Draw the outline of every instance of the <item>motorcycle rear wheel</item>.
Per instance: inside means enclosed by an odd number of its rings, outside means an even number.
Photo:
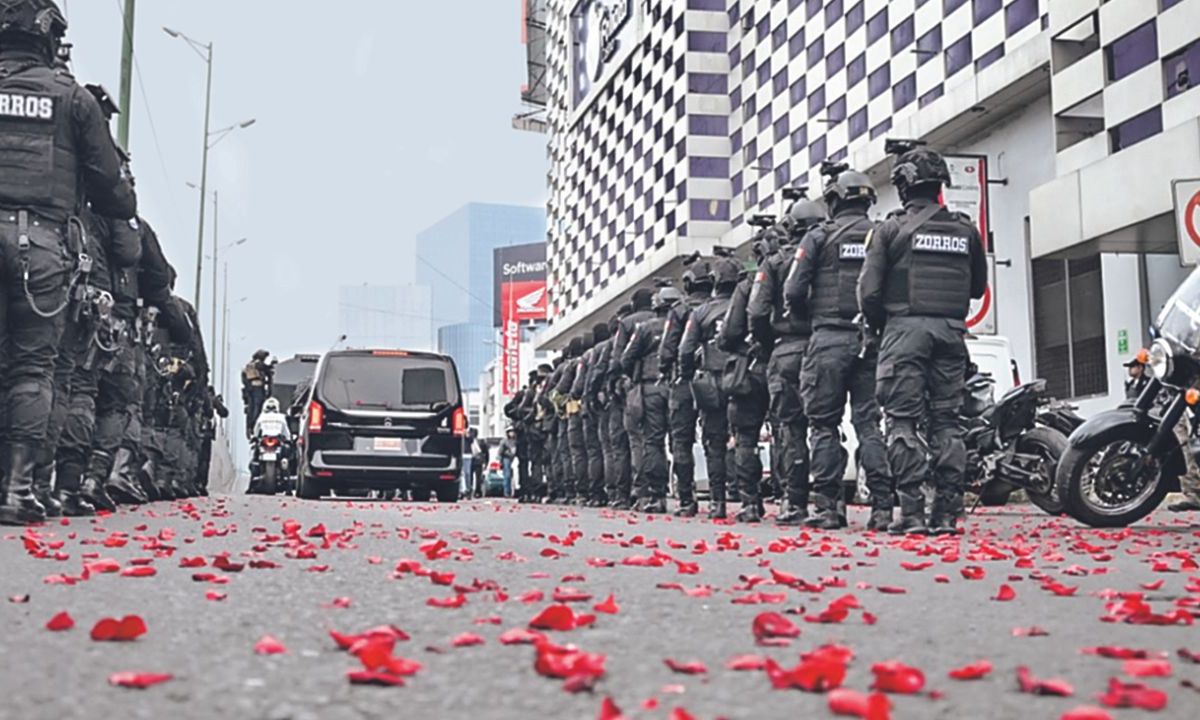
[[[261,494],[272,496],[276,494],[278,466],[274,463],[267,463],[264,467],[259,489]]]
[[[1018,439],[1016,452],[1040,457],[1042,461],[1043,491],[1027,488],[1026,493],[1030,501],[1046,513],[1056,516],[1064,513],[1064,503],[1058,491],[1056,480],[1056,471],[1062,458],[1068,447],[1067,437],[1057,430],[1049,427],[1036,427]]]
[[[1063,456],[1058,469],[1057,480],[1066,511],[1072,517],[1089,526],[1103,528],[1127,527],[1146,517],[1162,503],[1171,485],[1159,458],[1145,458],[1145,444],[1128,438],[1122,433],[1102,433],[1086,445],[1071,444]],[[1137,478],[1131,478],[1133,467],[1140,459],[1143,465]]]

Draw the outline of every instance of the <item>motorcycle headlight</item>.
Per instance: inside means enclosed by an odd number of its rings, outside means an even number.
[[[1170,346],[1165,340],[1159,339],[1152,344],[1149,351],[1148,365],[1151,375],[1160,381],[1165,382],[1170,376],[1174,368],[1174,363]]]

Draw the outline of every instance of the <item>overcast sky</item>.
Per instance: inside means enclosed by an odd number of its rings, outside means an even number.
[[[414,235],[468,201],[541,205],[545,202],[545,138],[510,129],[525,71],[518,0],[336,0],[140,0],[137,4],[138,81],[134,86],[131,143],[142,213],[155,226],[180,276],[179,293],[192,297],[199,195],[185,184],[200,181],[205,63],[181,40],[171,38],[160,29],[166,25],[215,46],[212,129],[255,118],[258,124],[226,138],[210,153],[210,187],[219,191],[221,243],[248,236],[250,242],[230,253],[230,299],[250,298],[236,309],[231,332],[238,367],[260,345],[282,356],[329,347],[337,331],[337,287],[342,284],[411,282],[422,269],[413,267]],[[122,0],[60,0],[69,16],[75,73],[81,82],[101,82],[116,96],[118,89]],[[200,317],[208,334],[211,278],[207,266]]]

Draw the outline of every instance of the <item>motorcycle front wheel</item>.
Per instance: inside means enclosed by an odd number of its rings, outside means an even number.
[[[1121,432],[1102,433],[1085,444],[1070,444],[1059,465],[1057,480],[1065,510],[1070,516],[1091,527],[1105,528],[1126,527],[1144,518],[1160,505],[1168,492],[1169,478],[1165,477],[1162,458],[1148,455],[1144,443],[1130,439]]]
[[[1037,488],[1032,487],[1026,488],[1026,494],[1031,502],[1045,512],[1053,516],[1061,515],[1064,510],[1064,503],[1058,491],[1056,480],[1056,471],[1068,446],[1067,437],[1057,430],[1047,427],[1037,427],[1021,436],[1017,442],[1017,453],[1039,457],[1040,466],[1037,470],[1040,481]]]

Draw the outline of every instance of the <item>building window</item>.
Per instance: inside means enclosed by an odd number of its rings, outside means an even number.
[[[807,0],[806,15],[806,19],[811,19],[821,11],[823,4],[823,0]]]
[[[1000,10],[1003,4],[1003,0],[973,0],[973,13],[974,21],[976,25],[980,24]]]
[[[757,74],[758,84],[760,87],[767,84],[771,77],[771,63],[769,59],[757,68]]]
[[[728,117],[723,115],[689,115],[689,134],[693,135],[708,136],[725,136],[729,134],[728,121]]]
[[[813,142],[810,148],[810,164],[817,164],[825,160],[827,156],[827,137],[823,136]]]
[[[850,116],[848,123],[849,139],[852,141],[863,135],[867,132],[869,124],[868,111],[865,107]]]
[[[977,72],[982,70],[1004,57],[1005,51],[1004,44],[1002,43],[991,50],[985,53],[975,62],[975,68]]]
[[[709,157],[689,157],[689,176],[695,178],[713,178],[724,179],[729,177],[729,158]]]
[[[808,96],[808,111],[810,117],[815,115],[824,109],[826,100],[825,95],[825,87],[821,86]]]
[[[857,30],[864,24],[865,14],[864,2],[860,1],[849,10],[846,15],[846,35],[847,37]]]
[[[843,16],[843,0],[830,0],[829,4],[825,6],[824,12],[826,28],[832,27],[835,22]]]
[[[865,53],[860,55],[849,63],[847,70],[847,79],[848,87],[852,88],[864,79],[866,74],[866,60]]]
[[[887,34],[888,28],[888,14],[886,6],[867,22],[867,33],[868,45],[872,44]]]
[[[1116,153],[1162,132],[1163,128],[1162,122],[1161,105],[1155,107],[1131,118],[1110,129],[1111,152]]]
[[[711,94],[726,94],[729,92],[728,87],[728,77],[726,74],[708,73],[688,73],[688,89],[690,93]]]
[[[1047,381],[1048,391],[1053,397],[1076,398],[1103,394],[1108,392],[1108,369],[1105,335],[1103,283],[1100,254],[1091,257],[1074,260],[1034,260],[1032,264],[1034,288],[1034,321],[1035,327],[1037,375]]]
[[[874,140],[888,133],[892,128],[893,124],[891,118],[889,118],[872,129],[870,135],[870,139]]]
[[[824,58],[824,47],[823,36],[819,36],[807,49],[807,67],[811,69]]]
[[[1010,37],[1034,22],[1038,17],[1038,0],[1016,0],[1005,8],[1005,15],[1006,35]]]
[[[918,56],[918,66],[922,65],[938,56],[943,51],[941,26],[937,25],[919,39],[916,46],[915,51]]]
[[[727,52],[727,45],[728,33],[722,32],[692,31],[688,31],[688,50],[698,52]]]
[[[944,0],[943,6],[944,8],[944,16],[949,16],[951,12],[952,12],[961,6],[965,4],[966,0]]]
[[[794,59],[805,50],[805,36],[804,29],[800,28],[789,40],[789,58]]]
[[[730,201],[711,199],[690,199],[689,204],[691,221],[728,221],[730,217]]]
[[[1163,64],[1166,98],[1172,98],[1196,86],[1200,81],[1200,41],[1196,41],[1164,59]]]
[[[783,117],[775,122],[773,130],[774,134],[774,140],[777,144],[782,142],[790,135],[790,123],[788,114],[783,116]]]
[[[778,50],[787,40],[787,26],[786,22],[782,22],[772,33],[772,50]]]
[[[773,79],[773,95],[778,96],[784,93],[788,87],[788,75],[786,65],[785,68],[775,75]]]
[[[802,125],[791,134],[791,150],[792,154],[797,154],[807,146],[807,127]]]
[[[874,99],[888,90],[891,86],[890,73],[890,64],[884,64],[878,69],[870,74],[868,82],[868,89],[869,99]]]
[[[799,105],[806,97],[806,79],[802,77],[790,86],[789,93],[790,104],[793,106]]]
[[[830,127],[843,121],[846,119],[846,98],[843,96],[830,103],[826,114],[826,118]]]
[[[891,31],[891,51],[893,55],[896,55],[913,43],[915,32],[914,18],[911,15]]]
[[[1105,51],[1108,70],[1108,78],[1110,82],[1117,82],[1158,59],[1156,23],[1153,19],[1118,39],[1108,46]]]
[[[903,109],[916,100],[916,76],[914,72],[900,81],[893,89],[893,109],[896,111]]]
[[[921,96],[919,100],[919,107],[924,108],[925,107],[937,99],[943,96],[944,92],[944,84],[939,84]]]
[[[826,76],[831,77],[845,67],[845,47],[843,43],[833,50],[826,59]]]
[[[972,44],[971,35],[968,34],[948,47],[945,53],[946,78],[950,77],[960,70],[970,65],[972,61]]]

